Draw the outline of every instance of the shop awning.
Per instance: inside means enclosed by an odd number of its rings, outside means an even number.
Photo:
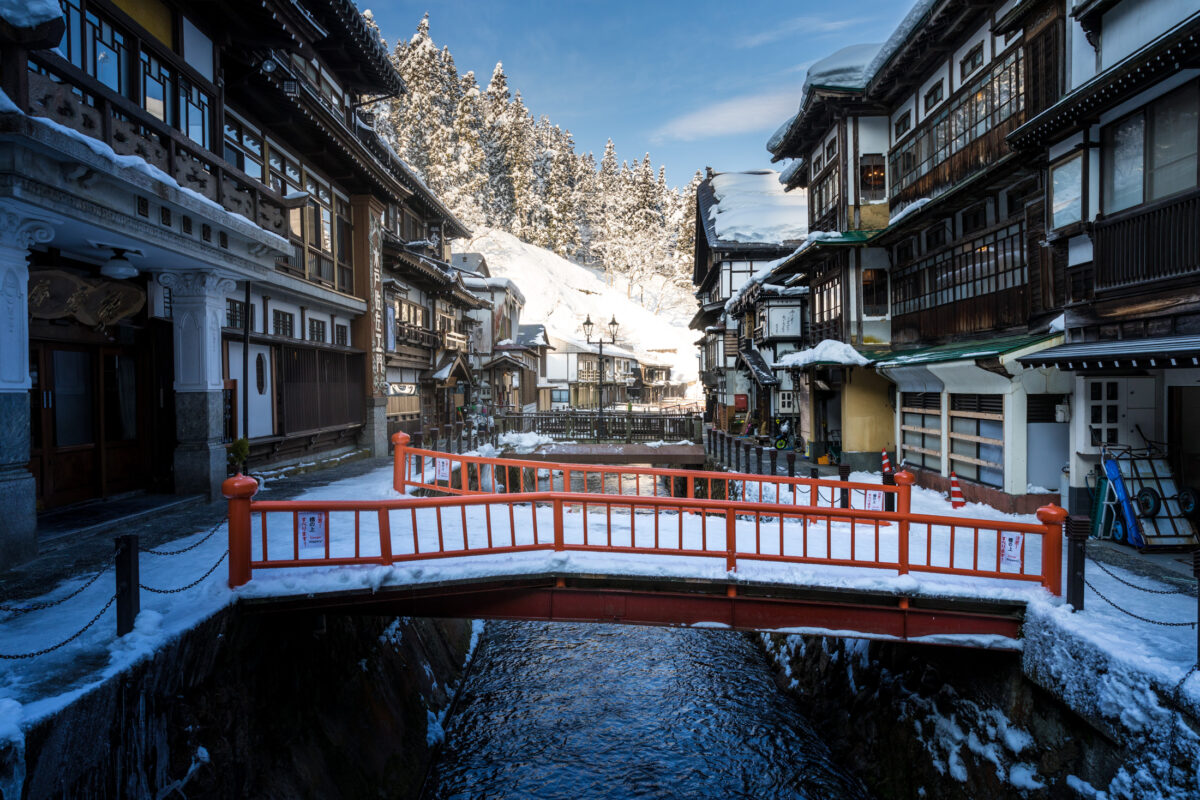
[[[1200,336],[1174,336],[1169,337],[1069,343],[1056,346],[1035,353],[1022,355],[1017,359],[1021,364],[1031,367],[1055,367],[1068,370],[1092,370],[1122,368],[1168,368],[1200,366]]]
[[[1062,333],[1029,336],[1011,336],[959,342],[936,346],[900,351],[878,358],[874,365],[877,369],[888,370],[903,367],[959,361],[975,361],[983,359],[992,359],[1004,362],[1017,359],[1022,360],[1029,352],[1051,348],[1063,339]]]
[[[755,349],[739,350],[739,358],[746,366],[754,380],[761,386],[767,387],[780,385],[780,382],[759,351]]]

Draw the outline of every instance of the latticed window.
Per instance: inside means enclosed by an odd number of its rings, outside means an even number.
[[[318,342],[322,343],[326,342],[326,322],[318,319],[308,319],[309,326],[308,337],[310,341]]]
[[[901,397],[901,457],[909,464],[934,470],[940,470],[942,437],[941,426],[941,394],[937,392],[902,392]]]
[[[951,467],[960,477],[987,485],[998,487],[1003,487],[1003,456],[1004,452],[1003,429],[1003,396],[995,394],[951,394],[950,415],[950,453]]]
[[[294,337],[294,314],[276,309],[273,312],[273,334],[279,336]]]

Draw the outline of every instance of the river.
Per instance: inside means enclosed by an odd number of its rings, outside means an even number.
[[[731,631],[587,624],[493,622],[488,624],[447,728],[446,742],[420,796],[429,800],[477,798],[524,798],[540,800],[592,800],[596,798],[728,798],[832,800],[869,797],[859,780],[833,763],[823,743],[789,698],[776,687],[764,655],[745,636]]]

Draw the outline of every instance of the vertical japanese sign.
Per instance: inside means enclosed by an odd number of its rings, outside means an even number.
[[[302,547],[316,546],[323,547],[325,543],[325,512],[298,512],[298,519],[299,533]]]
[[[435,480],[439,481],[443,480],[450,481],[450,459],[438,458],[436,460],[436,473]]]
[[[1021,572],[1021,554],[1023,542],[1023,534],[1018,532],[1001,532],[1001,560],[1000,567],[1001,571]]]

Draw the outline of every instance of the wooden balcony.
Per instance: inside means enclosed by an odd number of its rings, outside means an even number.
[[[397,341],[406,344],[431,349],[436,349],[439,341],[436,332],[424,328],[404,323],[396,323],[396,335]]]
[[[442,346],[448,350],[455,350],[465,352],[468,350],[468,340],[466,335],[458,332],[447,330],[441,331],[442,341]]]
[[[287,238],[285,202],[280,195],[252,179],[234,166],[146,112],[137,105],[86,75],[81,74],[62,58],[49,51],[30,53],[29,61],[40,71],[26,70],[29,100],[27,111],[33,116],[46,118],[106,144],[117,154],[137,156],[175,180],[181,187],[194,191],[272,233]]]
[[[1197,275],[1200,268],[1200,187],[1187,192],[1097,219],[1093,230],[1095,287],[1097,292],[1124,289],[1146,283]]]

